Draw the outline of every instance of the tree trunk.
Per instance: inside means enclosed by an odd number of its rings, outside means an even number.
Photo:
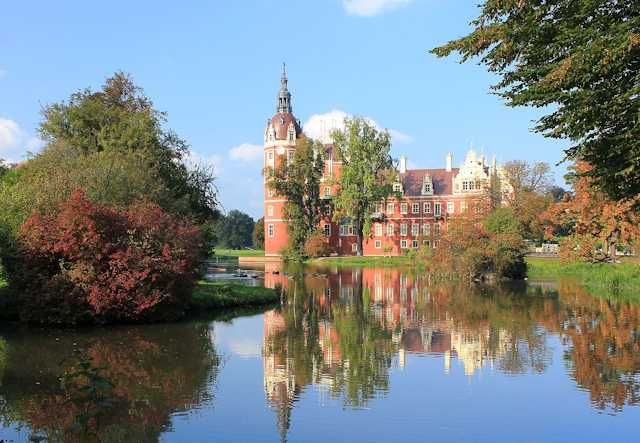
[[[618,240],[619,232],[616,228],[611,234],[607,240],[608,246],[608,250],[604,252],[608,255],[609,260],[613,263],[617,262],[616,261],[617,242]]]
[[[359,220],[358,220],[355,227],[356,228],[357,242],[356,244],[357,246],[356,256],[362,256],[363,254],[363,227],[364,223]]]

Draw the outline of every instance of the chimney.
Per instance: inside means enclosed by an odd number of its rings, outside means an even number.
[[[447,172],[451,172],[452,170],[452,163],[453,159],[452,158],[452,154],[449,152],[446,157],[446,170]]]
[[[403,156],[400,156],[399,172],[402,174],[407,172],[407,157]]]

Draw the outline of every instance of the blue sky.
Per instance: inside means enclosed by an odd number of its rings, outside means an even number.
[[[407,155],[413,167],[443,167],[446,153],[451,151],[457,165],[471,144],[489,156],[495,153],[500,161],[516,159],[557,163],[567,143],[546,139],[529,131],[540,110],[506,108],[499,97],[489,94],[489,86],[497,80],[474,62],[460,65],[455,57],[440,60],[428,53],[429,49],[468,32],[468,24],[477,14],[476,0],[293,0],[287,1],[245,0],[202,2],[146,2],[113,0],[107,3],[71,1],[51,2],[7,2],[0,18],[0,158],[20,160],[27,150],[38,150],[37,128],[42,105],[66,99],[72,92],[85,87],[98,88],[116,69],[128,72],[153,100],[158,109],[168,112],[168,125],[191,144],[197,158],[213,164],[218,171],[221,200],[226,210],[238,208],[256,217],[262,216],[261,144],[265,122],[274,112],[282,61],[287,63],[295,115],[304,123],[316,116],[344,113],[368,116],[395,134],[393,156]],[[564,165],[556,169],[557,181],[561,184]]]

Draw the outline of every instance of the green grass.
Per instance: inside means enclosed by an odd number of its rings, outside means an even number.
[[[191,306],[194,310],[209,310],[275,304],[281,299],[278,292],[269,288],[248,286],[236,283],[226,282],[218,282],[200,281],[197,286],[192,295]]]
[[[308,263],[315,264],[339,266],[407,266],[412,265],[411,259],[403,256],[385,257],[359,256],[344,256],[340,257],[328,257],[308,260]]]
[[[216,256],[242,257],[253,257],[264,256],[264,250],[246,249],[239,250],[229,249],[215,248],[213,252]]]
[[[636,261],[630,260],[616,264],[600,263],[594,264],[582,262],[575,262],[564,264],[557,258],[545,258],[527,257],[529,279],[556,279],[562,277],[570,277],[574,278],[593,294],[609,298],[640,302],[640,264]]]

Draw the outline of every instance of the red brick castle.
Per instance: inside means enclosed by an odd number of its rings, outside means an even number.
[[[470,209],[478,198],[487,194],[491,187],[501,182],[502,173],[494,158],[488,167],[484,155],[478,156],[473,150],[469,150],[465,160],[459,168],[454,168],[452,155],[447,153],[444,168],[428,169],[407,169],[407,157],[399,157],[398,180],[394,185],[394,191],[401,193],[401,198],[392,197],[379,204],[375,213],[370,236],[363,240],[363,253],[368,256],[401,255],[411,248],[418,248],[421,244],[436,249],[440,235],[446,228],[447,220]],[[300,124],[292,112],[292,105],[286,73],[283,69],[277,104],[277,113],[268,121],[264,136],[264,167],[275,168],[280,162],[292,160],[298,138],[304,133]],[[283,214],[286,199],[269,189],[265,178],[264,201],[265,255],[270,256],[280,255],[288,241],[287,222]],[[347,223],[337,224],[328,217],[320,225],[332,250],[341,255],[356,255],[356,237],[351,226]],[[335,156],[331,145],[327,143],[325,171],[325,178],[339,176],[342,164]],[[322,185],[321,194],[329,200],[338,188],[328,184]]]

